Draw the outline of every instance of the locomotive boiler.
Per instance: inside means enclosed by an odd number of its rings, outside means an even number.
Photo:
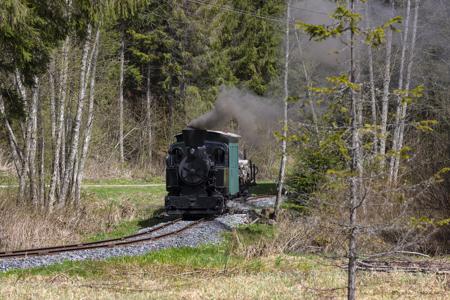
[[[176,142],[170,146],[166,160],[166,188],[168,193],[165,199],[165,210],[170,215],[218,215],[226,212],[226,202],[231,199],[247,197],[249,187],[256,184],[255,179],[258,170],[255,165],[244,157],[240,160],[239,142],[240,136],[235,134],[191,128],[187,128],[176,136]]]

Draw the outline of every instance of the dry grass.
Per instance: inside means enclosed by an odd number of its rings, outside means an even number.
[[[314,216],[294,217],[288,213],[280,214],[278,221],[274,227],[265,225],[266,229],[260,227],[255,231],[270,231],[269,233],[265,232],[252,232],[252,226],[243,228],[233,232],[230,236],[231,247],[234,254],[248,258],[283,254],[308,253],[324,253],[344,254],[346,246],[346,241],[343,234],[342,229],[337,226],[333,226],[322,219]],[[252,239],[251,236],[255,233],[262,234],[263,238]]]
[[[105,201],[84,201],[83,206],[79,209],[69,208],[57,211],[51,214],[38,211],[34,208],[24,205],[17,205],[15,202],[15,193],[1,190],[0,199],[0,250],[10,250],[44,246],[60,245],[60,244],[77,242],[89,235],[110,230],[119,223],[128,220],[130,220],[136,216],[136,210],[130,202],[108,203]]]
[[[0,176],[12,176],[14,171],[14,167],[12,162],[8,159],[6,153],[1,148],[0,151]]]
[[[246,271],[238,268],[230,269],[180,267],[156,263],[145,265],[131,263],[117,266],[113,264],[102,275],[87,278],[69,275],[62,273],[47,275],[15,275],[1,278],[0,297],[7,299],[22,299],[26,298],[49,299],[217,299],[339,299],[345,297],[346,272],[330,265],[328,261],[315,257],[278,256],[265,258],[258,271]],[[419,274],[391,273],[361,273],[358,282],[358,295],[360,299],[449,299],[450,283],[447,277]]]

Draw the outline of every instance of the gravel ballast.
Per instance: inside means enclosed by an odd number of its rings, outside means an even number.
[[[217,218],[200,223],[188,229],[173,236],[166,237],[156,240],[133,245],[114,247],[116,248],[103,248],[97,249],[81,250],[52,255],[23,258],[0,259],[0,271],[7,271],[13,269],[22,269],[46,266],[59,263],[66,261],[98,260],[121,256],[133,256],[142,255],[150,252],[173,247],[196,247],[205,244],[216,244],[222,241],[222,233],[239,225],[248,223],[248,214],[230,214],[221,216]],[[155,236],[181,229],[194,221],[181,221],[148,235]],[[162,225],[159,224],[154,227]]]

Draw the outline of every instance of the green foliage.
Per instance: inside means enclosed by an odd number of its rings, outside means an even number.
[[[261,95],[266,93],[270,82],[277,77],[280,69],[280,44],[282,40],[281,24],[277,24],[272,21],[261,18],[250,17],[232,12],[219,12],[212,25],[221,28],[212,36],[213,40],[212,46],[215,51],[216,61],[219,65],[214,68],[222,73],[221,77],[226,81],[234,82],[237,81],[242,83],[242,85]],[[272,1],[229,0],[222,3],[229,4],[236,10],[251,11],[258,15],[273,16],[275,17],[283,15],[285,6],[285,1],[278,0]]]
[[[306,198],[318,188],[324,181],[328,173],[332,170],[342,170],[345,165],[345,161],[348,160],[348,149],[343,145],[342,136],[339,134],[332,134],[323,140],[318,147],[308,147],[300,148],[295,157],[296,162],[293,171],[289,174],[287,183],[289,187],[301,197]]]
[[[442,182],[445,175],[448,175],[446,174],[450,173],[450,169],[449,167],[446,167],[442,168],[433,176],[436,181],[438,182]]]
[[[348,75],[339,75],[341,76],[337,76],[327,77],[327,80],[331,83],[337,88],[341,86],[343,86],[352,90],[356,91],[360,91],[361,89],[361,85],[359,84],[354,83],[349,80]]]
[[[10,74],[17,69],[24,75],[25,83],[29,85],[33,82],[33,76],[41,73],[45,71],[50,54],[52,50],[64,36],[67,32],[66,20],[63,13],[65,0],[51,1],[29,0],[7,0],[5,1],[0,1],[0,51],[3,55],[0,56],[0,73],[6,74]]]
[[[394,94],[401,98],[402,102],[403,103],[410,104],[419,99],[423,97],[424,93],[424,89],[425,89],[423,85],[420,85],[415,88],[410,90],[404,90],[398,89],[394,90]]]
[[[360,30],[357,26],[361,19],[361,14],[353,12],[345,6],[339,4],[331,16],[335,23],[331,25],[322,25],[308,24],[300,21],[296,23],[298,28],[304,31],[309,35],[312,40],[317,41],[322,41],[332,37],[338,37],[348,30],[354,33],[359,33]]]
[[[398,16],[395,17],[389,20],[382,25],[368,30],[366,34],[366,43],[371,46],[373,47],[377,47],[384,43],[386,34],[385,35],[386,29],[388,29],[394,31],[398,31],[398,29],[394,26],[401,23],[402,21],[402,17]]]
[[[433,130],[433,128],[432,127],[438,124],[438,121],[436,120],[424,120],[417,122],[413,123],[413,126],[418,130],[424,132],[432,132]]]
[[[357,35],[362,34],[365,36],[365,40],[367,44],[373,47],[377,47],[385,42],[385,35],[386,30],[399,31],[395,26],[402,23],[402,16],[397,16],[390,19],[383,24],[374,28],[370,28],[366,31],[359,27],[362,17],[360,13],[354,12],[346,6],[346,4],[341,1],[336,1],[338,4],[335,10],[330,17],[335,22],[330,25],[323,25],[309,24],[298,20],[296,26],[309,35],[311,40],[318,41],[322,41],[331,38],[336,38],[347,32]]]
[[[410,220],[411,224],[414,228],[421,229],[425,229],[430,226],[437,227],[442,227],[450,225],[450,218],[443,219],[439,220],[435,220],[435,219],[423,216],[421,217],[412,217]]]

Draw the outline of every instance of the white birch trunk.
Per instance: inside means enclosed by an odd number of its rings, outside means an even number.
[[[124,70],[124,59],[125,43],[125,39],[123,31],[121,36],[120,57],[120,64],[119,87],[119,97],[118,101],[119,107],[119,144],[120,162],[123,163],[124,161],[124,138],[123,134],[124,134],[123,111],[123,92]]]
[[[79,174],[79,170],[81,161],[81,157],[82,153],[80,154],[77,153],[74,164],[74,168],[73,169],[71,183],[72,181],[70,195],[73,195],[73,199],[75,203],[76,205],[78,201],[76,193],[77,193],[77,186]],[[92,51],[91,50],[89,56],[87,63],[87,68],[85,76],[84,87],[85,93],[87,93],[88,84],[89,84],[91,76],[92,62],[94,58],[96,43],[97,41],[95,37],[94,43],[91,47]],[[99,32],[97,30],[96,37]],[[88,119],[90,115],[88,111]],[[83,149],[83,145],[81,148]],[[82,119],[81,122],[82,124]],[[81,135],[81,130],[80,133]]]
[[[91,60],[91,66],[90,68],[92,72],[90,75],[89,96],[89,101],[88,116],[87,123],[84,136],[84,140],[78,170],[76,174],[75,189],[74,201],[77,206],[80,200],[80,196],[81,186],[83,178],[84,168],[88,153],[91,137],[92,130],[94,119],[94,109],[95,91],[96,69],[99,45],[100,34],[100,30],[97,29],[96,35],[93,47],[93,56]]]
[[[389,182],[392,183],[394,174],[395,161],[399,158],[399,140],[400,122],[402,111],[402,105],[401,96],[397,96],[397,103],[395,123],[393,141],[392,150],[393,148],[393,154],[390,159],[389,178]],[[399,76],[399,80],[398,89],[401,90],[403,89],[404,73],[404,68],[405,64],[409,33],[409,28],[411,5],[411,1],[409,0],[407,2],[406,16],[404,26],[404,32],[402,40],[402,49],[400,65]]]
[[[53,167],[49,191],[48,201],[47,205],[50,212],[52,210],[56,201],[56,191],[60,192],[61,162],[65,159],[63,150],[64,146],[65,118],[65,106],[67,91],[68,65],[68,58],[70,43],[70,38],[66,36],[62,50],[62,65],[61,76],[59,86],[60,84],[58,107],[56,138],[53,156]]]
[[[39,167],[39,173],[38,177],[39,179],[39,187],[38,194],[39,204],[41,208],[45,206],[45,133],[43,116],[42,111],[42,103],[40,103],[39,106],[39,142],[39,151],[40,155],[39,162],[40,162]]]
[[[318,120],[318,119],[315,106],[312,97],[311,99],[311,94],[310,90],[312,87],[312,83],[311,79],[309,75],[308,69],[306,65],[304,56],[303,55],[303,51],[299,35],[297,30],[294,31],[294,32],[302,61],[302,67],[306,82],[307,82],[306,97],[308,103],[310,107],[313,119],[313,123],[315,132],[318,138],[319,133]]]
[[[148,63],[147,70],[147,78],[146,101],[146,128],[147,132],[148,162],[147,164],[151,173],[152,170],[152,163],[153,157],[152,155],[153,145],[152,118],[152,104],[151,81],[151,65],[152,64]]]
[[[29,120],[31,129],[29,137],[26,138],[29,142],[29,162],[28,160],[29,168],[30,194],[31,203],[34,205],[38,205],[38,183],[36,169],[36,163],[37,141],[37,115],[39,96],[39,79],[35,76],[32,90],[32,94],[30,106],[30,111]]]
[[[86,96],[86,88],[85,84],[87,67],[88,56],[91,44],[91,25],[88,25],[87,34],[82,53],[81,67],[80,74],[80,89],[78,97],[76,115],[75,114],[74,124],[72,132],[72,137],[71,145],[69,150],[69,154],[62,184],[60,199],[60,206],[64,206],[70,195],[69,195],[71,180],[73,178],[73,174],[75,163],[78,153],[81,122],[82,115]]]
[[[20,178],[20,177],[22,173],[22,156],[21,151],[17,142],[17,139],[7,118],[6,111],[3,98],[1,94],[0,95],[0,116],[3,120],[4,125],[7,131],[11,152],[12,154],[15,167],[18,178]]]
[[[381,120],[380,139],[380,150],[381,162],[380,164],[382,173],[384,170],[386,158],[386,151],[387,129],[388,114],[389,102],[390,91],[391,73],[391,65],[392,47],[393,33],[390,28],[387,33],[386,42],[386,51],[385,66],[383,82],[382,108]],[[394,4],[391,0],[392,10],[392,18],[394,15]]]
[[[54,55],[51,60],[48,73],[49,77],[50,100],[50,106],[51,128],[51,134],[53,152],[55,150],[56,138],[56,95],[55,74],[56,70],[55,61],[55,55]]]
[[[374,75],[374,69],[373,54],[372,45],[368,45],[367,51],[368,49],[369,71],[370,97],[371,109],[371,113],[373,132],[373,142],[372,140],[373,146],[372,151],[374,156],[376,156],[378,152],[378,127],[377,106],[376,95]],[[365,7],[365,14],[367,26],[367,29],[370,29],[371,25],[370,18],[370,3],[371,2],[367,1]]]
[[[357,257],[357,209],[361,204],[362,200],[361,196],[363,168],[362,159],[362,149],[360,131],[362,120],[363,107],[360,92],[353,89],[351,91],[351,108],[352,125],[351,129],[352,137],[352,159],[351,170],[353,175],[350,179],[349,228],[350,226],[348,256],[349,254],[348,267],[348,299],[352,300],[356,299],[356,271],[357,267],[356,263]],[[360,77],[358,57],[358,43],[356,34],[350,30],[350,82],[359,84]],[[358,0],[350,0],[349,4],[351,12],[355,12],[358,4]]]
[[[29,171],[29,148],[30,144],[29,141],[29,137],[31,133],[31,123],[29,120],[29,105],[26,90],[22,82],[21,74],[16,69],[15,76],[15,80],[19,93],[22,98],[24,104],[25,120],[25,125],[21,124],[23,134],[24,146],[23,154],[22,159],[21,173],[19,177],[19,194],[18,198],[22,203],[25,199],[27,179]]]
[[[288,98],[289,94],[288,85],[289,61],[290,53],[289,35],[290,31],[290,0],[288,0],[286,8],[285,48],[285,55],[284,78],[284,116],[282,132],[282,143],[281,147],[282,153],[282,157],[280,165],[280,170],[278,180],[277,190],[277,194],[275,202],[275,219],[277,216],[281,205],[282,199],[282,194],[284,185],[286,164],[287,162],[287,146],[288,124]]]
[[[410,54],[407,71],[407,76],[405,88],[406,92],[410,90],[410,86],[412,73],[413,63],[414,65],[415,51],[417,35],[418,19],[420,3],[420,0],[415,0],[415,4],[414,19]],[[402,107],[402,112],[400,122],[398,145],[399,152],[403,148],[403,144],[405,127],[405,122],[407,111],[407,106],[408,106],[407,102],[403,102]],[[400,161],[401,157],[399,156],[395,162],[393,178],[393,182],[396,183],[398,179],[398,174],[400,165]]]

